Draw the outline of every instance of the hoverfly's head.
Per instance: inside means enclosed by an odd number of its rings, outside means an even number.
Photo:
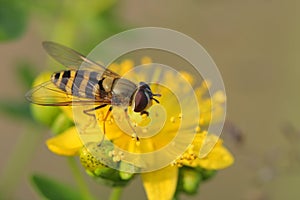
[[[153,100],[158,103],[160,102],[158,100],[153,97],[156,96],[160,97],[162,95],[158,94],[153,94],[148,84],[144,83],[145,82],[141,82],[140,81],[139,86],[134,96],[134,112],[142,112],[149,108],[152,104],[152,100]]]

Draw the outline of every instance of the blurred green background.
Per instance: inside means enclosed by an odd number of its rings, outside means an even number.
[[[28,145],[30,157],[23,162],[21,173],[13,174],[21,180],[11,177],[16,188],[15,199],[35,199],[40,198],[30,185],[28,178],[34,172],[40,172],[72,184],[74,181],[65,159],[49,152],[43,142],[51,136],[50,132],[36,127],[30,120],[24,120],[26,110],[24,95],[30,83],[19,81],[47,70],[55,70],[49,67],[52,62],[41,47],[41,41],[52,40],[72,47],[86,53],[103,40],[111,35],[130,28],[148,26],[155,26],[173,29],[188,35],[204,46],[216,63],[223,77],[228,99],[227,122],[222,136],[225,140],[225,144],[234,154],[236,161],[233,166],[220,172],[210,181],[202,185],[197,196],[183,196],[183,199],[226,199],[261,200],[300,199],[300,191],[297,187],[300,183],[300,147],[299,104],[300,46],[299,1],[262,0],[246,1],[235,0],[217,1],[188,0],[184,1],[170,0],[160,1],[156,0],[150,1],[129,0],[117,1],[110,0],[102,1],[89,0],[84,2],[64,1],[10,1],[0,0],[0,55],[1,60],[0,73],[1,113],[0,168],[1,180],[5,180],[6,167],[21,141],[32,140],[29,134],[41,134]],[[123,199],[146,199],[140,180],[136,179],[124,190]],[[107,199],[110,189],[96,183],[86,176],[86,180],[95,195]],[[13,109],[25,111],[12,113]],[[44,134],[36,131],[43,130]],[[2,187],[7,184],[2,182]]]

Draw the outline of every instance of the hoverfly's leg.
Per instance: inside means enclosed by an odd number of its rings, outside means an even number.
[[[130,118],[127,111],[127,107],[125,110],[124,108],[125,115],[128,123],[133,132],[132,137],[133,138],[138,142],[140,141],[139,137],[137,135],[135,130],[131,124],[130,122]]]
[[[108,105],[109,104],[104,104],[97,106],[93,108],[85,110],[83,112],[88,115],[94,118],[94,122],[96,122],[96,115],[93,113],[89,113],[94,111],[96,111],[94,110],[100,109]],[[109,110],[106,115],[104,119],[103,120],[103,135],[101,140],[98,145],[98,146],[102,146],[101,145],[104,139],[105,135],[105,122],[107,117],[111,110],[111,106],[109,109]]]
[[[102,146],[101,145],[104,139],[106,131],[105,127],[105,123],[108,117],[111,112],[113,107],[111,106],[110,105],[109,109],[106,114],[104,118],[103,119],[103,136],[99,144],[98,145],[98,146]]]
[[[88,109],[83,111],[84,113],[90,116],[95,117],[95,114],[89,112],[92,112],[96,110],[104,107],[108,105],[109,104],[102,104],[102,105],[94,107],[95,108]]]
[[[90,124],[89,122],[86,128],[89,127],[95,127],[97,123],[96,114],[92,112],[94,112],[94,111],[104,107],[108,105],[107,104],[104,104],[100,105],[90,109],[84,110],[83,113],[91,117],[92,117],[91,122]]]
[[[143,111],[139,113],[141,114],[140,115],[146,114],[148,118],[149,115],[149,112],[147,111]]]
[[[113,107],[111,105],[109,109],[106,114],[106,115],[103,120],[103,128],[104,130],[103,131],[105,135],[105,123],[108,117],[111,112]]]

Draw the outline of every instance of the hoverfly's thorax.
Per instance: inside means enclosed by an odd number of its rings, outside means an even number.
[[[105,91],[107,92],[111,92],[113,85],[113,81],[114,83],[115,78],[111,77],[105,77],[102,82],[102,85]]]
[[[112,90],[113,100],[112,98],[113,104],[126,106],[124,105],[128,104],[126,105],[131,105],[132,98],[137,89],[137,85],[132,82],[126,79],[120,78],[114,80],[112,88],[113,88]]]
[[[121,79],[116,79],[113,85],[113,91],[114,95],[120,95],[131,98],[131,97],[134,93],[136,91],[137,87],[134,83],[126,79],[120,78]]]

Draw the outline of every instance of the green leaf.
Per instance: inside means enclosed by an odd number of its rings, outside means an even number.
[[[66,115],[66,114],[62,112],[58,114],[54,120],[51,125],[51,129],[53,133],[57,135],[58,134],[62,133],[69,128],[73,126],[74,126],[74,122],[69,119]]]
[[[65,200],[79,200],[83,199],[81,195],[76,188],[74,188],[51,178],[45,177],[47,176],[42,175],[34,174],[36,175],[32,175],[31,180],[37,191],[47,199],[52,200],[58,200],[56,199]]]
[[[0,0],[0,41],[2,41],[14,39],[19,37],[25,31],[27,19],[27,12],[25,4],[21,1],[5,0]]]

